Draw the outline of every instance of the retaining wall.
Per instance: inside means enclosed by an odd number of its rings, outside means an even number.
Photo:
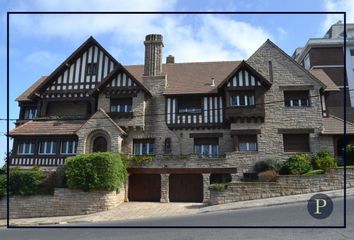
[[[125,193],[123,188],[118,194],[114,191],[103,191],[85,192],[77,190],[72,190],[65,188],[56,188],[53,195],[18,196],[10,196],[10,218],[20,218],[43,217],[62,216],[77,215],[81,215],[104,211],[114,208],[124,201]],[[6,218],[6,196],[0,200],[0,219]]]
[[[329,174],[322,174],[310,176],[297,176],[293,175],[285,176],[278,176],[277,182],[245,182],[239,181],[230,183],[225,190],[210,190],[210,198],[209,203],[212,205],[242,201],[267,198],[301,194],[316,192],[328,191],[342,189],[344,188],[344,169],[335,169]],[[347,179],[346,183],[348,188],[354,187],[354,169],[347,169]]]

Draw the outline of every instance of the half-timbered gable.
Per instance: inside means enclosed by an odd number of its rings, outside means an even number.
[[[264,103],[264,95],[268,88],[269,89],[272,84],[271,82],[256,71],[248,64],[243,60],[218,87],[219,91],[223,92],[225,97],[225,120],[230,123],[237,121],[264,121],[265,114]]]
[[[31,95],[35,95],[45,98],[43,99],[56,98],[72,98],[89,97],[91,91],[95,89],[103,80],[115,67],[119,63],[92,37],[91,37],[83,44],[68,58],[38,87],[35,90]]]

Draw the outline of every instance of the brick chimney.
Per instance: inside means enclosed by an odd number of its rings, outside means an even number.
[[[171,64],[175,63],[175,59],[173,55],[168,55],[166,58],[166,63],[168,64],[170,64],[173,63]]]
[[[162,35],[158,34],[150,34],[148,35],[147,35],[144,42],[145,48],[144,70],[144,76],[150,76],[148,77],[157,76],[161,76],[162,70],[162,57],[163,39]]]

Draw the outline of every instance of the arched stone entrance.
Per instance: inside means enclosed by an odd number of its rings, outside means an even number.
[[[107,152],[107,141],[105,137],[103,136],[99,136],[94,139],[92,148],[92,152]]]

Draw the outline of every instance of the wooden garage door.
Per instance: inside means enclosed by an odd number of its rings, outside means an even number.
[[[133,174],[129,176],[129,182],[128,195],[129,201],[143,201],[158,202],[160,201],[161,191],[161,178],[159,174]]]
[[[203,178],[201,174],[171,174],[169,178],[169,196],[170,202],[203,202]]]

